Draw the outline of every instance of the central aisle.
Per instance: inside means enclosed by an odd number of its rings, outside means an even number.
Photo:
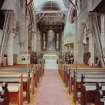
[[[58,73],[58,72],[53,70],[49,71],[50,70],[46,71],[45,70],[45,74],[42,82],[39,88],[37,95],[35,99],[36,101],[35,100],[35,105],[71,105],[68,103],[70,103],[68,95],[67,96],[64,90],[64,88],[59,78]]]

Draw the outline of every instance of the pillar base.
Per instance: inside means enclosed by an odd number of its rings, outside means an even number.
[[[30,54],[24,53],[20,54],[17,56],[17,64],[30,64]]]

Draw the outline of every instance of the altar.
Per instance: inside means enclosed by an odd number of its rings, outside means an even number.
[[[47,51],[59,51],[60,49],[60,34],[55,32],[53,31],[55,30],[48,30],[47,32],[43,33],[42,34],[42,50]]]

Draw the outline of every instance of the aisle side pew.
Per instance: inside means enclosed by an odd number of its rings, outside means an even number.
[[[85,77],[82,75],[81,77],[81,74],[77,74],[76,77],[74,87],[75,101],[79,100],[81,103],[81,105],[86,105],[88,103],[95,103],[96,99],[94,98],[98,97],[96,95],[96,91],[97,87],[96,84],[98,83],[102,83],[103,84],[103,88],[104,90],[102,91],[105,91],[104,84],[105,86],[105,74],[89,74],[91,73],[87,74],[89,73],[85,74],[84,73]],[[94,97],[95,96],[97,97]]]
[[[6,74],[0,76],[0,83],[6,82],[7,84],[8,82],[8,87],[11,87],[9,88],[10,92],[9,90],[10,101],[16,101],[17,100],[16,97],[18,97],[19,93],[19,89],[20,85],[21,85],[19,80],[21,79],[19,75],[18,74],[12,75],[4,75]],[[23,75],[22,79],[23,78],[21,81],[22,81],[22,84],[23,92],[26,92],[26,97],[25,97],[28,103],[30,102],[30,75],[28,72],[28,75]],[[12,97],[14,98],[11,98]]]
[[[36,64],[33,68],[35,72],[35,85],[37,88],[39,81],[40,83],[40,78],[43,76],[44,72],[44,68],[42,64]]]
[[[0,94],[1,98],[0,96],[1,101],[0,99],[0,105],[10,105],[11,101],[13,104],[15,102],[16,103],[18,104],[16,105],[22,105],[23,101],[23,77],[21,74],[20,78],[19,83],[5,83],[7,82],[0,83]],[[13,103],[12,101],[14,101]],[[5,84],[7,85],[4,85]]]
[[[105,105],[105,83],[100,84],[102,85],[98,84],[96,84],[96,88],[97,86],[96,91],[96,92],[95,105]]]
[[[94,103],[96,105],[105,105],[101,103],[105,103],[105,83],[84,83],[81,87],[81,94],[80,101],[81,105],[87,105],[87,103]],[[101,86],[98,85],[101,84]]]
[[[7,74],[8,73],[8,74],[12,74],[12,73],[19,74],[22,73],[23,75],[26,74],[27,72],[30,72],[29,76],[30,75],[30,81],[32,77],[31,74],[32,74],[32,72],[34,73],[34,79],[35,79],[34,84],[35,84],[36,81],[36,78],[35,78],[37,73],[35,73],[36,69],[33,69],[33,68],[30,69],[29,67],[27,68],[27,67],[18,67],[17,69],[16,67],[3,67],[3,68],[0,68],[0,74]],[[36,65],[35,66],[36,67]],[[34,72],[33,72],[34,71]]]
[[[90,76],[95,75],[93,76],[101,74],[99,75],[105,75],[105,71],[103,68],[102,70],[98,68],[99,69],[91,68],[81,68],[83,69],[79,68],[76,70],[76,68],[70,68],[69,71],[69,76],[70,74],[69,79],[69,92],[72,92],[74,90],[72,89],[74,86],[75,76],[77,76],[73,73],[77,72],[78,73],[76,74],[81,76],[81,74],[83,74],[87,75],[85,74],[89,75],[90,73]]]
[[[70,68],[65,66],[64,69],[64,82],[66,87],[70,86],[69,85],[70,73]]]
[[[64,82],[64,64],[59,64],[58,67],[58,71],[60,75],[60,76]]]
[[[9,105],[9,97],[8,88],[6,83],[4,84],[5,83],[1,84],[0,85],[0,105]]]

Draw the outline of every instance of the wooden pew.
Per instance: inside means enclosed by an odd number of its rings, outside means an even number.
[[[66,87],[70,86],[69,85],[70,73],[70,69],[69,68],[64,66],[64,82]]]
[[[62,80],[64,81],[64,64],[58,64],[58,71],[60,75]]]
[[[29,71],[29,68],[31,73],[31,69],[30,68],[32,67],[28,66],[30,67],[0,67],[0,71],[3,72],[13,72],[24,73]]]
[[[35,78],[34,76],[35,82],[35,87],[37,87],[38,82],[39,84],[40,77],[42,77],[44,73],[44,67],[43,66],[45,65],[41,64],[34,64],[36,65],[32,65],[32,67],[28,66],[28,68],[26,67],[2,67],[0,68],[0,72],[4,73],[5,75],[5,72],[18,73],[27,74],[25,73],[29,71],[27,70],[30,70],[30,72],[34,71],[34,74]],[[31,77],[31,76],[30,75],[30,77]]]
[[[63,65],[66,67],[64,67],[65,69],[61,71],[64,73],[64,79],[63,77],[64,82],[66,85],[67,86],[69,80],[69,92],[73,92],[74,94],[74,98],[75,104],[78,99],[78,97],[81,104],[82,105],[86,105],[87,102],[94,102],[95,104],[96,105],[100,105],[99,102],[100,104],[99,100],[98,102],[96,101],[97,99],[100,100],[98,95],[95,94],[99,92],[96,92],[96,90],[93,91],[93,89],[92,91],[93,87],[97,87],[96,84],[97,83],[104,83],[105,81],[105,68],[95,68],[91,67],[93,68],[85,67],[87,68],[83,67],[83,68],[72,67],[69,65]],[[87,83],[86,88],[83,84],[82,86],[82,82],[85,83],[81,80],[84,80],[85,82],[86,85]],[[85,90],[89,87],[91,87],[91,88],[90,92],[89,92]],[[85,75],[85,79],[83,79],[83,76],[81,79],[81,75]],[[105,94],[104,88],[104,84],[103,87],[103,93]],[[86,94],[88,98],[89,97],[88,99],[87,97],[85,101],[85,98]],[[59,73],[61,76],[61,72],[59,69]],[[89,95],[93,97],[91,98],[89,96]],[[97,97],[94,98],[94,96],[95,96]],[[85,93],[85,95],[82,94]],[[84,98],[84,103],[83,101]],[[68,75],[69,73],[69,77]],[[83,91],[84,89],[84,93]]]
[[[2,73],[4,74],[0,73],[0,83],[4,82],[8,83],[8,86],[14,87],[15,87],[15,88],[17,91],[11,92],[10,91],[11,94],[9,95],[15,96],[14,95],[18,96],[15,94],[18,94],[19,90],[16,89],[16,86],[18,89],[19,87],[20,81],[19,83],[20,76],[18,75],[21,75],[16,73],[14,74],[15,73],[11,74],[7,73],[8,74]],[[29,104],[30,100],[30,72],[27,73],[29,74],[24,74],[22,78],[23,78],[22,82],[23,80],[23,87],[22,85],[23,89],[23,92],[26,92],[26,99]],[[11,86],[11,84],[12,84],[12,85]],[[15,86],[13,86],[13,85],[14,85]],[[15,98],[16,97],[14,97],[14,98]],[[12,101],[12,100],[11,99],[11,101]]]
[[[3,83],[1,87],[0,85],[0,105],[9,105],[9,98],[8,87],[6,83],[5,84]]]
[[[36,82],[35,77],[35,72],[34,69],[31,73],[31,91],[33,95],[35,92],[35,80]]]
[[[43,76],[44,70],[43,66],[40,64],[36,64],[34,67],[35,71],[34,69],[35,73],[35,84],[36,88],[39,82],[40,82],[40,78]]]
[[[70,70],[69,68],[70,72],[69,75],[70,73],[69,84],[69,90],[72,91],[72,89],[74,82],[75,78],[73,77],[75,76],[74,74],[76,71],[76,74],[81,76],[81,74],[83,74],[87,75],[91,77],[93,76],[93,75],[97,77],[97,75],[105,75],[105,67],[104,69],[96,68],[70,68]],[[89,74],[90,74],[91,75],[89,75]]]
[[[105,84],[96,84],[96,88],[97,86],[96,91],[95,104],[96,105],[105,105]]]
[[[31,68],[30,71],[31,72],[29,76],[30,76],[30,78],[27,83],[24,81],[23,82],[23,89],[25,93],[26,91],[26,98],[25,98],[29,104],[30,100],[30,93],[31,91],[33,95],[35,92],[34,93],[35,85],[37,87],[38,82],[39,84],[40,76],[41,78],[44,73],[44,66],[43,68],[41,64],[40,68],[39,65],[37,71],[36,68],[37,66],[36,65],[33,67],[34,69]],[[23,75],[23,81],[24,79],[24,75],[28,74],[26,73],[29,69],[30,68],[22,67],[13,68],[15,67],[10,67],[6,68],[8,67],[2,67],[4,68],[0,68],[0,73],[2,76],[8,74],[6,75],[11,74],[19,75],[21,72]],[[33,84],[34,82],[34,86]]]
[[[83,74],[80,78],[80,75],[77,75],[75,81],[74,91],[75,101],[79,100],[81,104],[82,105],[86,105],[88,103],[95,103],[95,105],[96,105],[96,102],[98,101],[94,101],[98,99],[95,97],[98,97],[96,93],[98,92],[96,92],[97,86],[96,85],[97,83],[101,83],[103,87],[104,90],[102,91],[105,91],[105,75],[98,75],[86,74],[84,77]]]
[[[4,85],[4,83],[1,84],[3,84],[1,89],[0,90],[1,94],[0,95],[4,96],[3,97],[2,99],[4,100],[1,100],[0,105],[9,105],[12,99],[13,101],[14,99],[15,103],[17,103],[19,105],[23,105],[23,77],[21,74],[20,79],[18,85],[16,82],[15,84],[7,83]]]
[[[103,97],[101,97],[102,92],[105,97],[105,82],[104,84],[105,80],[103,83],[103,79],[101,83],[100,80],[98,81],[94,83],[90,81],[90,83],[88,83],[89,81],[87,83],[87,81],[83,84],[81,84],[81,105],[86,105],[86,103],[92,102],[96,105],[103,105],[101,103],[101,99],[103,99]],[[98,85],[97,87],[97,84],[101,84],[102,86],[102,91],[101,89]],[[101,90],[101,95],[100,93]]]
[[[44,64],[40,64],[40,76],[41,78],[44,74]]]

